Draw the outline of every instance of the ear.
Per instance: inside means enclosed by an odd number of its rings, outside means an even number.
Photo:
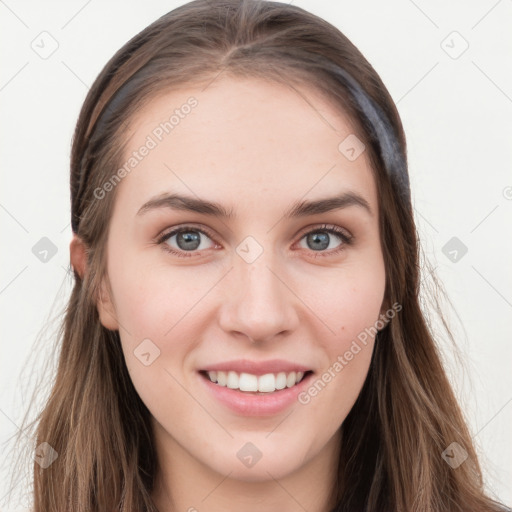
[[[84,279],[84,276],[87,269],[87,249],[84,242],[75,233],[72,240],[70,244],[70,260],[73,270],[77,272],[82,280]]]
[[[118,330],[118,324],[114,306],[111,300],[110,294],[107,289],[105,281],[103,279],[100,288],[100,296],[97,305],[100,321],[104,327],[110,330]],[[82,280],[87,272],[87,249],[86,245],[81,238],[74,234],[70,246],[70,259],[72,267],[79,275]]]
[[[117,320],[117,317],[110,293],[106,285],[105,279],[103,279],[100,286],[100,296],[97,305],[100,321],[105,328],[114,331],[119,329],[119,324]]]

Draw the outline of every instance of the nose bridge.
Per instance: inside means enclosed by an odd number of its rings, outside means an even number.
[[[265,249],[254,259],[236,255],[234,261],[234,266],[229,287],[233,294],[224,302],[222,318],[222,327],[228,331],[239,331],[254,340],[262,340],[293,328],[296,320],[292,294],[278,276],[279,272],[274,252],[270,249]],[[241,244],[242,250],[245,245]],[[249,249],[254,251],[254,247]]]

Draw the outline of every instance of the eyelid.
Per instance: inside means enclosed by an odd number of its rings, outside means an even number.
[[[343,228],[334,224],[320,223],[319,225],[318,223],[306,227],[299,231],[299,233],[295,236],[299,236],[301,239],[305,235],[311,232],[320,231],[330,231],[334,232],[339,236],[344,235],[346,238],[351,240],[354,236],[345,228]]]
[[[310,233],[318,231],[325,231],[336,236],[342,240],[341,247],[328,251],[315,251],[311,250],[307,251],[313,253],[315,257],[327,257],[339,254],[348,245],[352,244],[354,237],[347,229],[333,224],[316,224],[308,226],[299,231],[297,235],[300,239],[295,243],[299,243],[303,237]],[[192,231],[196,231],[208,236],[216,245],[220,245],[216,241],[216,235],[210,229],[203,226],[191,223],[180,225],[168,229],[156,237],[153,241],[158,244],[162,244],[171,237],[181,232]],[[177,250],[171,247],[166,247],[165,250],[179,257],[194,257],[204,251],[187,251]]]
[[[160,244],[165,242],[168,238],[181,232],[192,231],[197,231],[208,236],[211,240],[217,244],[216,240],[216,236],[212,230],[201,225],[197,225],[193,223],[191,223],[180,225],[165,230],[154,239],[153,242]],[[192,252],[199,252],[197,251],[189,251]]]
[[[338,256],[349,246],[353,244],[355,237],[346,229],[334,224],[324,224],[326,223],[320,225],[316,224],[305,228],[298,233],[299,240],[295,243],[299,243],[307,235],[311,233],[324,231],[331,235],[333,234],[341,240],[341,245],[337,248],[326,251],[315,251],[302,248],[300,249],[306,251],[310,258],[326,258]]]

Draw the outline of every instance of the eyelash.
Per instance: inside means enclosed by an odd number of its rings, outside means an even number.
[[[336,249],[329,251],[309,251],[315,253],[313,258],[322,257],[326,257],[336,255],[345,249],[347,245],[351,245],[353,241],[353,236],[347,235],[345,231],[334,225],[323,224],[323,225],[315,228],[302,234],[299,241],[309,234],[317,232],[325,232],[336,235],[342,240],[342,244]],[[193,257],[199,251],[178,251],[165,244],[166,241],[174,235],[184,232],[195,231],[205,235],[214,241],[214,236],[207,228],[199,228],[192,226],[182,226],[163,234],[156,239],[157,244],[162,245],[164,250],[176,256],[186,258]]]

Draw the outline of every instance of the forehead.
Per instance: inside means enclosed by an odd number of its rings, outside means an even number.
[[[132,119],[122,162],[129,171],[119,186],[118,193],[139,206],[154,194],[173,191],[190,193],[232,205],[245,199],[254,204],[270,199],[288,202],[303,197],[319,197],[340,190],[351,189],[365,194],[369,203],[376,203],[376,193],[369,161],[364,151],[355,159],[349,159],[343,151],[345,140],[353,141],[355,131],[350,119],[312,87],[292,87],[262,79],[222,77],[205,86],[192,86],[162,93],[147,103]]]

